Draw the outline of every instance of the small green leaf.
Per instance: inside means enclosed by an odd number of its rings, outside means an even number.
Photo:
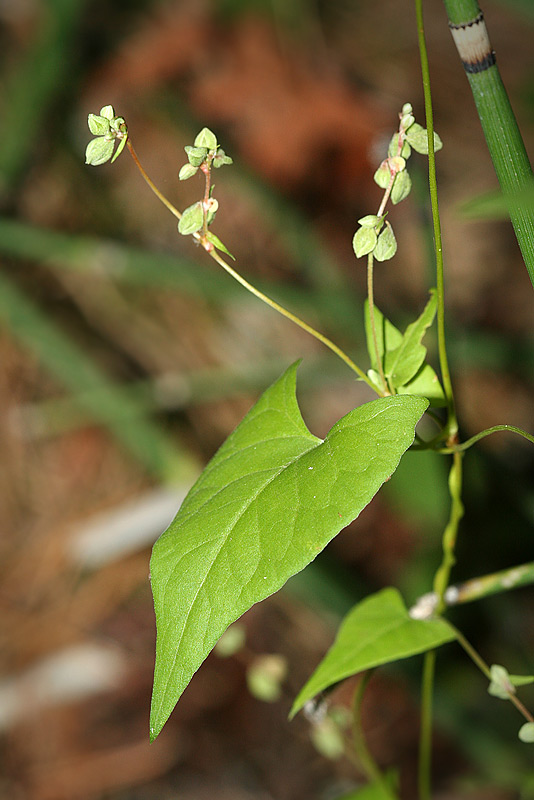
[[[99,137],[92,140],[88,144],[85,153],[85,163],[90,165],[97,166],[107,162],[112,156],[114,148],[114,140],[109,140],[104,137]]]
[[[108,134],[110,130],[110,121],[106,117],[100,116],[90,113],[88,116],[88,126],[92,134],[96,136],[104,136]]]
[[[181,218],[178,223],[178,230],[183,235],[190,235],[200,230],[203,225],[203,213],[202,202],[200,200],[183,211]]]
[[[217,149],[217,139],[214,133],[208,128],[204,127],[198,134],[195,139],[194,144],[195,148],[205,148],[208,150],[213,150]]]
[[[191,163],[185,163],[181,168],[179,172],[179,180],[183,181],[188,179],[194,176],[198,171],[198,167],[193,166]]]
[[[353,608],[343,621],[334,643],[323,660],[295,699],[290,715],[292,717],[310,700],[328,687],[353,675],[371,668],[428,651],[456,638],[454,629],[443,619],[416,620],[411,618],[398,591],[393,588],[387,588],[368,597]]]
[[[490,667],[491,681],[488,689],[488,693],[503,700],[509,700],[511,694],[515,694],[515,689],[510,679],[509,673],[503,666],[494,664]]]
[[[404,170],[396,175],[391,194],[391,200],[393,204],[397,204],[406,198],[411,191],[412,183],[410,176],[407,170]]]
[[[107,118],[110,122],[115,116],[115,114],[114,109],[112,105],[107,105],[103,107],[102,107],[100,111],[100,116]]]
[[[401,457],[414,440],[414,428],[429,403],[423,398],[405,396],[381,398],[353,410],[332,427],[324,441],[312,435],[304,423],[295,396],[296,368],[294,364],[268,389],[212,459],[184,501],[174,521],[155,544],[151,560],[151,576],[157,625],[156,659],[150,729],[151,740],[155,739],[191,678],[227,627],[257,602],[277,591],[289,578],[309,564],[341,529],[354,520],[395,470]]]
[[[376,232],[373,228],[365,227],[360,227],[354,235],[352,244],[356,257],[358,258],[367,254],[373,251],[377,243],[377,236]]]
[[[523,724],[519,731],[518,736],[521,741],[525,743],[534,743],[534,723],[528,722]]]
[[[388,187],[391,177],[391,173],[387,164],[387,161],[384,161],[379,167],[376,171],[374,175],[374,180],[377,185],[381,188],[385,189]]]
[[[375,782],[369,783],[364,787],[343,795],[335,800],[398,800],[398,793],[394,790],[398,783],[398,778],[395,772],[391,771],[384,775],[384,782]]]
[[[379,236],[373,254],[377,261],[382,262],[390,259],[395,255],[397,248],[397,243],[391,225],[386,221],[386,226]]]
[[[216,235],[209,231],[207,235],[207,240],[213,244],[217,249],[223,252],[235,261],[235,257],[232,254],[221,241]]]
[[[407,384],[396,387],[397,394],[403,394],[414,395],[426,397],[429,401],[431,406],[436,407],[444,407],[447,403],[444,392],[438,377],[435,371],[429,364],[425,363],[411,380]]]
[[[401,333],[382,313],[376,305],[374,307],[374,314],[377,344],[380,360],[384,364],[384,356],[386,352],[393,351],[401,344],[403,337]],[[366,299],[364,306],[364,316],[367,347],[371,364],[374,370],[378,370],[374,342],[371,325],[369,310],[369,304]]]
[[[509,679],[514,687],[519,687],[524,685],[528,685],[534,683],[534,676],[530,675],[508,675]]]
[[[119,156],[122,152],[126,144],[128,136],[126,135],[119,140],[119,144],[115,153],[112,159],[111,158],[111,163],[115,163],[114,162]]]
[[[204,161],[206,157],[208,152],[207,148],[201,147],[195,147],[188,145],[184,147],[184,149],[187,155],[189,163],[193,166],[199,168]]]
[[[404,131],[408,130],[415,122],[415,118],[412,113],[407,113],[402,116],[400,124]]]
[[[358,220],[358,222],[362,227],[374,229],[378,227],[383,225],[384,217],[380,217],[374,214],[370,214],[365,216]]]
[[[233,160],[231,157],[227,156],[225,152],[222,148],[218,148],[215,156],[212,163],[213,167],[217,169],[224,165],[229,165],[233,164]]]
[[[408,130],[406,133],[406,139],[414,150],[421,154],[428,155],[428,137],[427,130],[417,123],[414,123]],[[435,152],[439,151],[443,146],[442,142],[438,134],[434,132],[434,148]]]
[[[399,134],[395,133],[392,138],[389,144],[388,151],[388,156],[392,157],[397,155],[398,148]],[[404,159],[408,159],[411,154],[411,148],[406,139],[403,143],[402,149],[400,154]]]
[[[419,318],[407,327],[399,346],[387,353],[384,366],[386,377],[390,378],[392,385],[396,387],[409,383],[421,367],[426,357],[426,348],[421,343],[426,331],[433,321],[437,310],[437,300],[436,293],[432,289],[430,298]]]

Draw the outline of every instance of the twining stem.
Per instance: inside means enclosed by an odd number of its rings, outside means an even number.
[[[449,447],[437,449],[436,452],[447,454],[465,451],[478,441],[494,433],[499,432],[506,431],[518,434],[529,441],[534,444],[534,436],[515,426],[504,424],[500,424],[484,430],[474,435],[464,442]]]
[[[454,398],[446,348],[444,298],[444,271],[441,229],[437,188],[435,152],[434,147],[434,132],[433,113],[428,56],[425,37],[422,0],[415,0],[416,15],[425,107],[426,123],[428,138],[428,147],[429,183],[436,262],[438,351],[444,391],[447,402],[447,425],[449,442],[453,443],[458,431],[458,425],[455,411]]]
[[[390,394],[386,380],[383,368],[382,360],[378,345],[374,307],[374,295],[373,272],[374,260],[372,252],[368,253],[367,276],[368,300],[370,325],[371,329],[376,362],[384,393],[385,394]]]
[[[433,700],[433,692],[436,656],[436,650],[425,653],[423,664],[421,700],[421,724],[419,742],[418,777],[418,786],[419,800],[431,800],[431,766],[432,744]]]
[[[447,403],[446,444],[451,447],[457,443],[458,426],[446,347],[444,292],[444,267],[435,160],[433,113],[428,55],[426,46],[422,0],[415,0],[415,6],[422,77],[428,142],[429,183],[436,263],[437,312],[438,352],[444,391]],[[443,556],[442,562],[435,575],[434,588],[438,598],[438,614],[445,609],[444,595],[455,559],[454,552],[460,519],[464,516],[461,498],[462,484],[462,454],[454,453],[449,478],[449,488],[451,499],[450,517],[442,538]],[[425,657],[421,718],[419,780],[420,800],[430,800],[431,766],[432,700],[435,664],[435,655],[429,652]]]
[[[314,337],[333,352],[375,392],[378,391],[372,382],[367,376],[344,351],[327,337],[309,325],[294,314],[270,298],[247,281],[223,259],[208,240],[202,231],[193,234],[194,238],[198,241],[215,261],[229,274],[245,288],[256,297]],[[153,192],[158,198],[176,218],[181,219],[182,215],[164,195],[157,188],[144,169],[134,149],[129,137],[126,143],[133,160],[145,181]],[[208,177],[206,181],[208,195],[209,193]]]

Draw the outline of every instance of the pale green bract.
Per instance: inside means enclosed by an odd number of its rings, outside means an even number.
[[[151,561],[151,575],[157,625],[157,646],[150,728],[151,740],[157,737],[189,681],[227,627],[257,602],[278,591],[289,578],[309,564],[338,532],[356,518],[395,470],[403,453],[413,443],[415,426],[429,404],[425,398],[404,396],[381,398],[357,408],[336,423],[323,441],[310,433],[303,420],[295,396],[296,368],[294,364],[267,390],[212,459],[188,495],[172,524],[155,544]]]

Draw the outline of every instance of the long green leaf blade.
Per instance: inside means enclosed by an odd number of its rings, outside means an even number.
[[[387,588],[368,597],[353,608],[345,618],[338,632],[337,638],[323,660],[299,693],[292,707],[291,716],[297,713],[307,702],[320,692],[341,680],[368,669],[397,660],[425,652],[456,638],[453,628],[443,619],[418,620],[410,617],[399,592],[393,588]]]
[[[354,410],[335,424],[323,442],[307,430],[295,397],[296,364],[268,389],[213,458],[185,500],[173,523],[155,544],[150,565],[158,634],[150,729],[151,740],[158,735],[188,682],[227,627],[253,605],[278,590],[292,575],[305,568],[342,528],[355,519],[397,467],[401,456],[414,440],[414,427],[429,403],[422,397],[399,396],[379,399]]]
[[[386,376],[391,378],[394,388],[408,383],[416,374],[425,361],[427,351],[422,341],[427,329],[433,322],[437,308],[437,299],[435,291],[432,291],[430,298],[419,318],[412,323],[408,325],[402,339],[400,346],[390,353],[386,353],[385,366]]]

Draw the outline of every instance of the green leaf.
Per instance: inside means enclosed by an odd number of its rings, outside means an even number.
[[[510,679],[509,673],[503,666],[494,664],[490,667],[491,681],[488,689],[488,693],[493,696],[506,700],[510,700],[510,694],[515,694],[515,689]]]
[[[415,123],[406,131],[406,139],[413,149],[420,154],[428,155],[428,137],[427,130],[417,123]],[[435,152],[439,151],[443,146],[441,139],[435,131],[434,134],[434,148]]]
[[[100,165],[107,162],[112,157],[114,146],[114,140],[109,140],[103,137],[99,137],[94,139],[93,139],[88,143],[85,154],[85,163],[94,166]]]
[[[401,344],[403,337],[401,333],[382,313],[376,305],[374,307],[374,314],[378,351],[381,363],[384,364],[384,356],[386,352],[395,350]],[[368,301],[366,300],[364,306],[364,316],[367,347],[371,364],[374,370],[378,370],[378,366],[371,326]]]
[[[508,675],[509,679],[514,687],[519,687],[524,685],[528,685],[534,683],[534,675]]]
[[[383,216],[380,217],[374,214],[370,214],[363,217],[358,220],[358,222],[362,227],[375,229],[376,228],[381,228],[383,224],[384,220]]]
[[[188,160],[191,166],[199,168],[204,161],[207,155],[208,150],[204,147],[195,147],[188,145],[184,147]]]
[[[519,731],[518,736],[521,741],[525,743],[534,743],[534,723],[528,722],[523,724]]]
[[[289,578],[309,564],[341,529],[354,520],[395,470],[403,453],[414,440],[414,427],[429,404],[424,398],[400,397],[381,398],[352,411],[334,425],[324,441],[313,436],[305,426],[295,396],[296,368],[295,364],[268,389],[212,459],[188,495],[173,522],[154,546],[151,562],[151,575],[157,626],[156,660],[150,729],[151,740],[157,736],[191,678],[227,627],[257,602],[277,591]]]
[[[414,395],[426,397],[429,401],[431,406],[436,407],[444,407],[447,403],[444,392],[438,377],[435,371],[429,364],[425,363],[419,370],[409,383],[396,387],[397,393],[402,394]]]
[[[383,783],[377,782],[373,782],[368,784],[362,788],[344,795],[336,800],[397,800],[398,795],[394,788],[398,783],[396,772],[390,771],[385,775]]]
[[[211,232],[208,232],[207,237],[208,241],[212,243],[217,249],[223,252],[235,261],[235,257],[231,253],[217,236]]]
[[[395,133],[390,141],[388,148],[388,157],[393,157],[397,155],[399,134]],[[400,154],[404,159],[408,159],[411,154],[411,148],[406,139],[403,143],[402,149]]]
[[[217,139],[215,134],[208,128],[204,127],[199,133],[196,137],[194,143],[195,148],[205,148],[208,150],[213,150],[217,149]]]
[[[183,181],[188,179],[194,176],[198,171],[198,167],[194,166],[190,163],[185,163],[181,168],[179,172],[179,180]]]
[[[124,136],[124,137],[119,140],[119,144],[113,157],[111,160],[111,163],[114,163],[115,161],[120,155],[124,149],[125,146],[127,141],[127,135]]]
[[[387,588],[368,597],[354,607],[345,618],[339,630],[335,641],[325,657],[298,695],[291,710],[290,717],[294,716],[305,704],[319,693],[334,684],[362,671],[397,660],[425,652],[455,639],[455,632],[444,619],[417,620],[410,617],[399,592],[393,588]]]
[[[96,136],[104,136],[108,134],[110,130],[110,121],[106,117],[97,115],[90,113],[88,116],[88,126],[92,134]]]
[[[397,245],[393,230],[390,224],[386,222],[386,225],[384,229],[380,234],[375,248],[373,254],[377,261],[382,262],[391,259],[395,254],[397,249]]]
[[[358,258],[367,254],[373,251],[377,243],[377,235],[374,228],[364,227],[360,227],[354,235],[352,244],[356,257]]]
[[[408,383],[415,375],[423,364],[426,356],[426,347],[421,343],[426,331],[433,321],[437,310],[437,300],[436,293],[432,289],[430,298],[419,318],[408,326],[402,338],[400,345],[386,354],[384,369],[386,376],[390,379],[394,388]]]
[[[203,225],[203,213],[202,202],[199,201],[184,210],[178,224],[178,230],[183,235],[190,235],[200,230]]]
[[[380,188],[386,189],[389,184],[391,177],[391,173],[387,164],[387,161],[384,161],[379,167],[376,171],[374,175],[374,180]]]
[[[396,175],[392,190],[390,197],[393,204],[397,204],[407,197],[411,190],[412,182],[409,174],[407,170],[403,170]]]
[[[229,165],[233,164],[233,159],[226,154],[222,148],[218,148],[215,156],[212,163],[213,167],[217,169],[224,165]]]
[[[107,118],[110,122],[115,116],[115,114],[114,109],[112,105],[107,105],[103,107],[102,107],[100,111],[100,116]]]

